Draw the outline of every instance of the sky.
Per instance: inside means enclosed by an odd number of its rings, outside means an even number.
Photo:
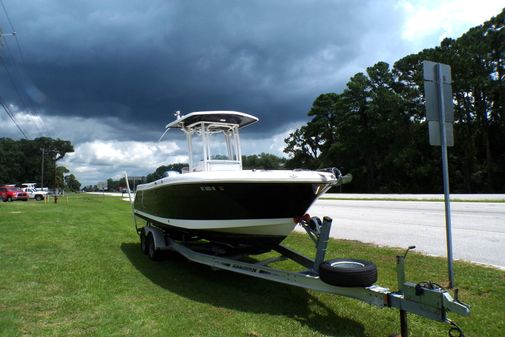
[[[284,140],[290,133],[308,121],[307,113],[316,97],[322,93],[342,91],[350,77],[382,60],[391,64],[404,56],[437,46],[444,37],[455,38],[499,13],[505,5],[505,0],[360,0],[293,0],[289,1],[249,0],[86,0],[1,0],[0,19],[1,40],[0,49],[0,98],[29,139],[42,136],[71,140],[76,152],[68,154],[59,164],[67,167],[83,185],[96,184],[110,178],[117,179],[126,171],[130,175],[143,176],[166,164],[187,161],[186,147],[182,132],[173,129],[158,143],[166,124],[174,119],[174,112],[180,110],[182,114],[205,110],[232,110],[245,112],[258,117],[259,122],[244,129],[241,134],[242,154],[272,153],[283,157]],[[0,106],[0,137],[26,138]]]

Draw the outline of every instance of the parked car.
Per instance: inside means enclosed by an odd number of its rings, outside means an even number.
[[[7,185],[5,186],[0,186],[0,195],[2,199],[4,202],[18,200],[27,201],[29,197],[28,193],[25,192],[19,188],[18,188],[14,186]]]
[[[133,191],[128,189],[129,188],[122,188],[121,191],[122,194],[127,193],[134,193]]]
[[[48,194],[48,192],[46,191],[37,190],[34,188],[23,188],[22,190],[27,193],[28,193],[29,198],[39,201],[43,200]]]

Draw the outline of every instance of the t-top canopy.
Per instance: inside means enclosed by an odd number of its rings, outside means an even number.
[[[184,115],[180,117],[174,121],[166,125],[166,128],[181,128],[188,127],[197,123],[203,122],[214,123],[232,124],[237,125],[241,128],[254,123],[258,121],[258,118],[254,116],[245,113],[233,111],[201,111],[199,112],[194,112]]]

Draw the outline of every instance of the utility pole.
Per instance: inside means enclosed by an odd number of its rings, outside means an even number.
[[[54,199],[54,203],[56,204],[58,199],[59,189],[57,187],[57,171],[56,160],[56,156],[55,154],[54,161],[54,186],[55,190]]]
[[[41,148],[42,153],[41,170],[41,184],[40,188],[43,189],[43,185],[44,169],[44,161],[45,149],[43,148]]]

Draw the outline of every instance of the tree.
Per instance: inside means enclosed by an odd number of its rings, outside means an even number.
[[[22,164],[25,160],[25,154],[21,151],[19,142],[13,140],[9,138],[0,138],[0,163],[2,163],[0,166],[0,184],[17,183],[21,183],[20,180],[22,180],[19,174],[22,170]]]
[[[55,188],[57,189],[61,189],[63,190],[65,186],[64,174],[71,172],[65,167],[63,166],[57,166],[55,170]]]
[[[33,140],[39,148],[39,150],[44,152],[45,159],[44,162],[44,174],[43,181],[46,182],[49,187],[58,188],[63,188],[63,174],[68,172],[57,172],[56,162],[64,158],[66,153],[73,152],[74,148],[70,142],[59,139],[54,140],[46,137],[41,137]]]
[[[361,192],[391,192],[432,193],[441,191],[440,159],[439,148],[428,145],[423,92],[423,77],[422,60],[428,60],[449,64],[452,68],[455,119],[454,128],[455,147],[449,150],[449,163],[452,190],[458,192],[488,192],[505,190],[505,92],[505,9],[500,14],[482,25],[471,29],[458,39],[445,39],[438,47],[423,50],[419,53],[406,56],[395,63],[391,69],[386,62],[380,62],[351,77],[342,93],[325,93],[316,98],[308,114],[311,119],[307,124],[296,130],[287,138],[285,152],[291,155],[285,167],[318,168],[332,166],[343,167],[355,177],[351,189]]]
[[[67,189],[73,192],[76,192],[80,190],[81,185],[80,183],[73,174],[69,174],[64,177],[65,183]]]
[[[43,181],[45,185],[55,189],[56,185],[61,187],[62,177],[59,184],[55,166],[57,162],[63,158],[68,153],[74,151],[72,144],[68,141],[43,137],[32,140],[22,139],[17,141],[7,138],[0,138],[0,162],[9,164],[0,165],[0,183],[11,183],[20,184],[26,182],[36,182]]]
[[[188,164],[184,163],[174,163],[176,164],[163,165],[157,168],[154,172],[147,175],[146,178],[146,182],[151,182],[162,178],[164,173],[168,171],[174,171],[181,172],[184,167],[188,167]]]
[[[319,156],[318,145],[318,140],[311,137],[311,133],[310,126],[306,125],[292,132],[285,140],[287,146],[283,151],[292,157],[287,163],[286,167],[291,168],[314,168],[318,166],[317,160]]]
[[[264,153],[260,153],[262,154],[256,155],[257,154],[245,156],[247,155],[242,155],[242,163],[243,169],[260,169],[269,170],[280,169],[284,167],[285,159],[276,156],[272,154]]]

